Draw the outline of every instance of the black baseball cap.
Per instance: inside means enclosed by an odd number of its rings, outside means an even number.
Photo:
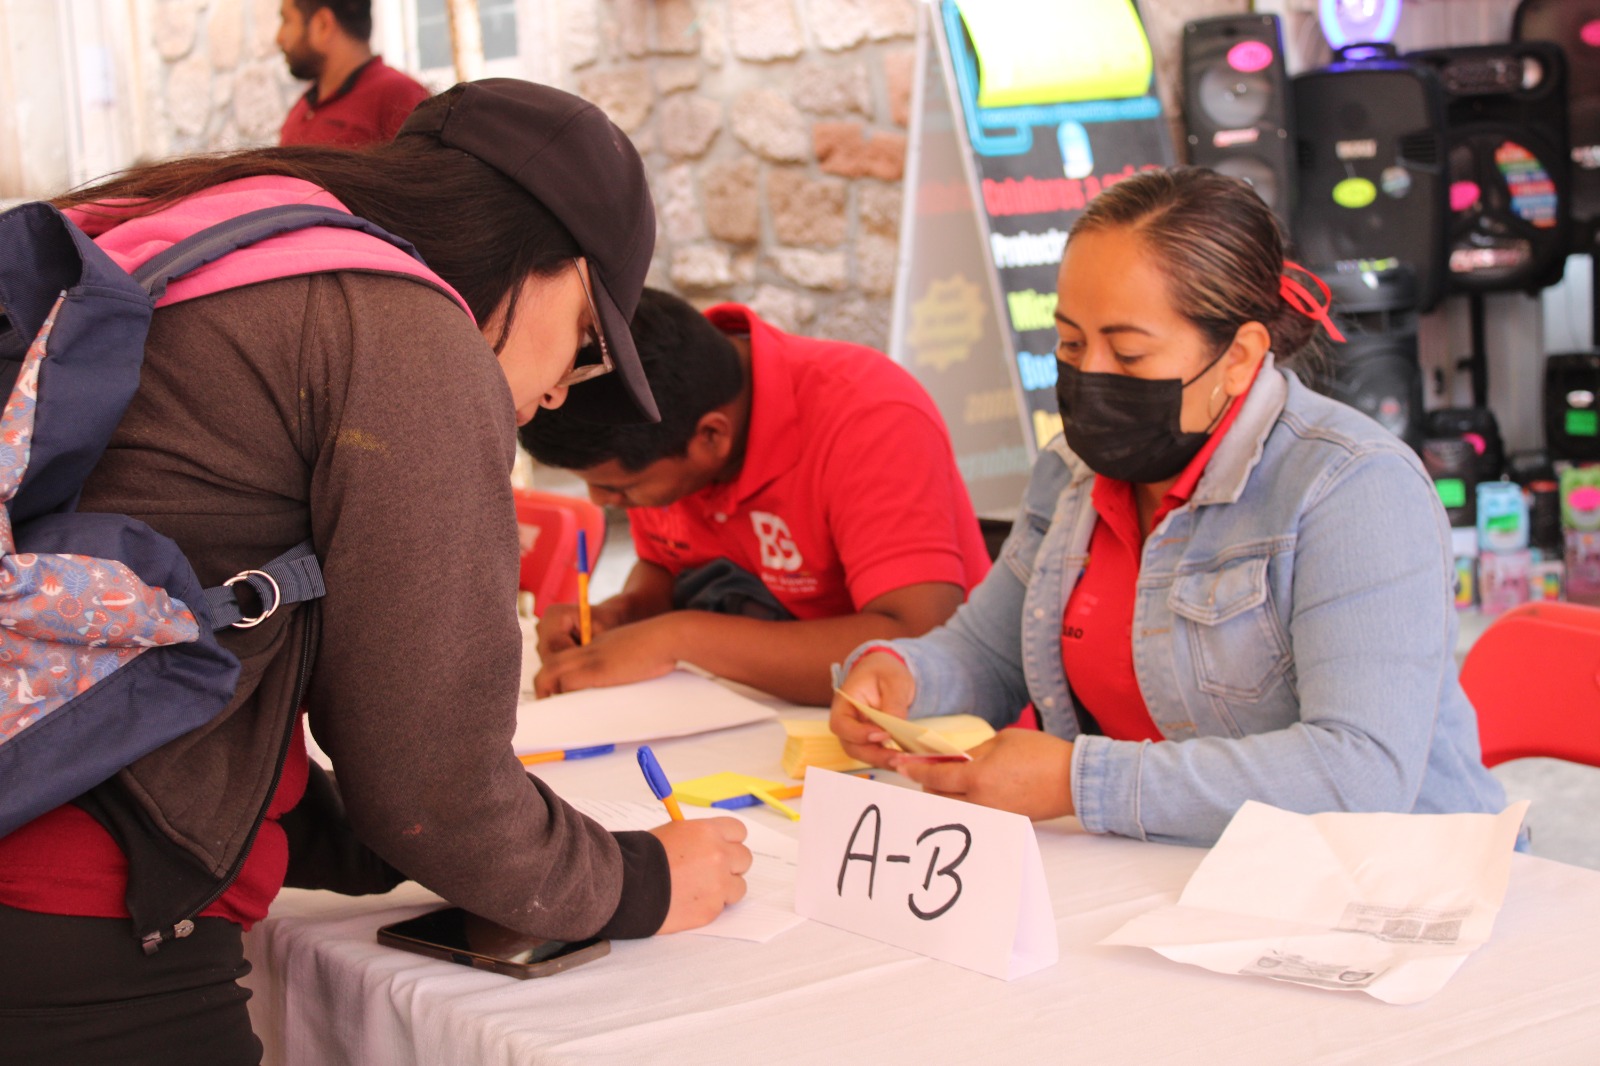
[[[446,106],[424,106],[410,116],[397,135],[435,135],[443,145],[467,152],[520,184],[567,228],[588,261],[592,295],[601,320],[598,324],[615,364],[614,372],[570,388],[565,406],[589,421],[612,423],[659,421],[660,416],[629,329],[655,248],[656,218],[643,163],[628,137],[593,103],[552,87],[515,79],[497,78],[461,83],[441,94]]]

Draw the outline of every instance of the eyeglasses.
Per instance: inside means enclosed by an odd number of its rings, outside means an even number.
[[[598,348],[600,355],[600,362],[577,364],[557,381],[556,387],[568,387],[591,380],[612,372],[616,368],[600,325],[600,317],[585,277],[584,269],[577,259],[572,259],[590,309],[592,343],[583,345],[584,350],[592,345]]]

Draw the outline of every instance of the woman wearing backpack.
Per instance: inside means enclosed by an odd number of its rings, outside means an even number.
[[[375,893],[412,878],[473,913],[527,933],[558,939],[643,936],[701,925],[744,893],[743,827],[730,818],[670,824],[650,833],[606,833],[525,772],[512,753],[521,637],[513,613],[519,555],[509,481],[516,425],[567,401],[607,421],[656,416],[627,328],[653,249],[654,215],[638,153],[596,107],[547,87],[499,79],[464,85],[422,103],[393,143],[372,149],[272,148],[146,165],[55,201],[121,265],[130,266],[211,224],[257,208],[304,202],[339,205],[413,244],[433,276],[318,231],[261,242],[175,283],[151,321],[138,391],[82,493],[80,511],[131,514],[177,542],[208,587],[312,540],[327,593],[220,637],[242,665],[234,697],[217,719],[138,760],[110,782],[0,838],[0,1021],[7,1062],[259,1062],[245,1004],[242,930],[261,917],[282,884]],[[300,710],[337,772],[338,790],[307,760]]]

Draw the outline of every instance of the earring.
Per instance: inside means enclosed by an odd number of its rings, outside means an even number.
[[[1211,410],[1212,405],[1222,390],[1222,383],[1218,381],[1208,399],[1208,418],[1213,421],[1220,415],[1222,408],[1219,407],[1215,412]],[[1226,398],[1224,398],[1224,407],[1226,404]]]

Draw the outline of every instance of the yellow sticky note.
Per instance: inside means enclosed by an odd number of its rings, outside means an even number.
[[[752,795],[758,792],[768,792],[786,787],[782,783],[733,772],[721,772],[686,781],[674,782],[673,792],[681,802],[704,807],[709,807],[718,802],[740,796]]]
[[[787,734],[782,754],[783,771],[794,779],[803,778],[807,767],[814,766],[824,769],[843,771],[865,768],[866,764],[846,755],[838,738],[833,735],[826,720],[806,720],[788,719],[781,722]]]

